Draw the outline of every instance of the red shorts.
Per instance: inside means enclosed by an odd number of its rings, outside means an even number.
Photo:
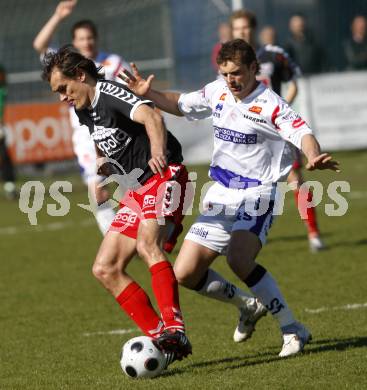
[[[127,191],[120,202],[119,210],[116,215],[110,227],[110,231],[117,231],[129,237],[136,239],[139,225],[141,220],[146,219],[156,219],[162,226],[167,218],[174,223],[176,232],[182,230],[181,223],[184,217],[183,212],[183,208],[188,200],[184,204],[187,182],[188,184],[188,173],[185,166],[181,164],[169,164],[162,179],[161,174],[156,174],[147,180],[139,189]]]

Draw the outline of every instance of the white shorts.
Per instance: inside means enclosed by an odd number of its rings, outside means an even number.
[[[262,185],[246,189],[238,189],[228,188],[216,182],[213,186],[210,187],[203,201],[202,213],[191,227],[185,238],[198,243],[221,254],[225,254],[233,231],[242,230],[249,231],[257,235],[263,245],[265,244],[267,234],[274,219],[273,212],[276,185]]]

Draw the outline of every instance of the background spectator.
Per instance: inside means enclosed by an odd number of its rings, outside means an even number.
[[[269,25],[262,28],[259,34],[259,40],[262,46],[263,45],[268,45],[266,44],[274,45],[276,44],[277,38],[276,31],[273,26],[272,26]]]
[[[354,16],[351,26],[351,37],[344,42],[344,49],[346,60],[346,68],[352,70],[367,69],[367,38],[366,34],[367,24],[366,17],[361,15]]]
[[[312,34],[308,29],[306,24],[306,20],[304,16],[299,14],[295,14],[290,18],[289,23],[290,37],[285,45],[285,49],[294,60],[300,67],[303,74],[310,74],[322,71],[325,60],[323,52],[320,47],[316,43]]]

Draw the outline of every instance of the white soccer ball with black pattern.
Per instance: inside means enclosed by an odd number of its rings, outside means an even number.
[[[124,344],[122,351],[120,362],[122,370],[124,371],[126,375],[132,378],[151,378],[157,376],[165,369],[166,363],[166,358],[164,354],[156,345],[156,341],[150,337],[144,336],[140,336],[131,339]]]

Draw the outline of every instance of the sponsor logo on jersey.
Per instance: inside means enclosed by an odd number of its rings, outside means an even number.
[[[215,108],[215,111],[221,111],[223,108],[223,104],[219,103],[218,103]]]
[[[150,206],[154,206],[156,202],[156,200],[155,196],[151,195],[146,195],[144,198],[143,204],[143,208],[146,207]]]
[[[259,114],[261,113],[262,109],[262,107],[258,106],[253,106],[249,108],[249,111],[252,112]]]
[[[215,137],[224,141],[231,142],[237,144],[256,144],[257,142],[257,134],[247,134],[235,131],[230,129],[222,128],[215,126],[214,127],[214,133]]]
[[[194,226],[190,228],[189,232],[193,234],[201,237],[205,239],[206,238],[208,234],[208,230],[202,227],[196,227]]]
[[[215,111],[213,112],[213,116],[217,118],[220,118],[221,114],[220,115],[220,110],[221,112],[223,108],[223,104],[222,103],[218,103],[215,108]]]
[[[265,125],[266,121],[264,119],[260,118],[256,118],[252,116],[250,116],[246,114],[243,115],[245,119],[248,119],[256,123],[264,123]]]
[[[257,98],[253,101],[256,103],[263,103],[263,104],[267,103],[267,99],[261,98]]]
[[[297,113],[293,112],[288,112],[290,113],[287,113],[281,117],[281,119],[287,121],[291,121],[291,120],[293,121],[300,118],[300,117]]]
[[[119,210],[116,215],[114,219],[115,222],[127,223],[127,224],[131,225],[135,223],[137,218],[137,214],[132,211],[131,209],[125,206]]]
[[[100,150],[108,157],[114,156],[117,153],[122,151],[126,149],[127,145],[130,143],[131,139],[124,131],[118,128],[105,128],[102,126],[94,126],[94,130],[91,136],[94,141],[97,145]]]
[[[220,97],[219,100],[224,101],[227,95],[227,93],[223,93]]]

